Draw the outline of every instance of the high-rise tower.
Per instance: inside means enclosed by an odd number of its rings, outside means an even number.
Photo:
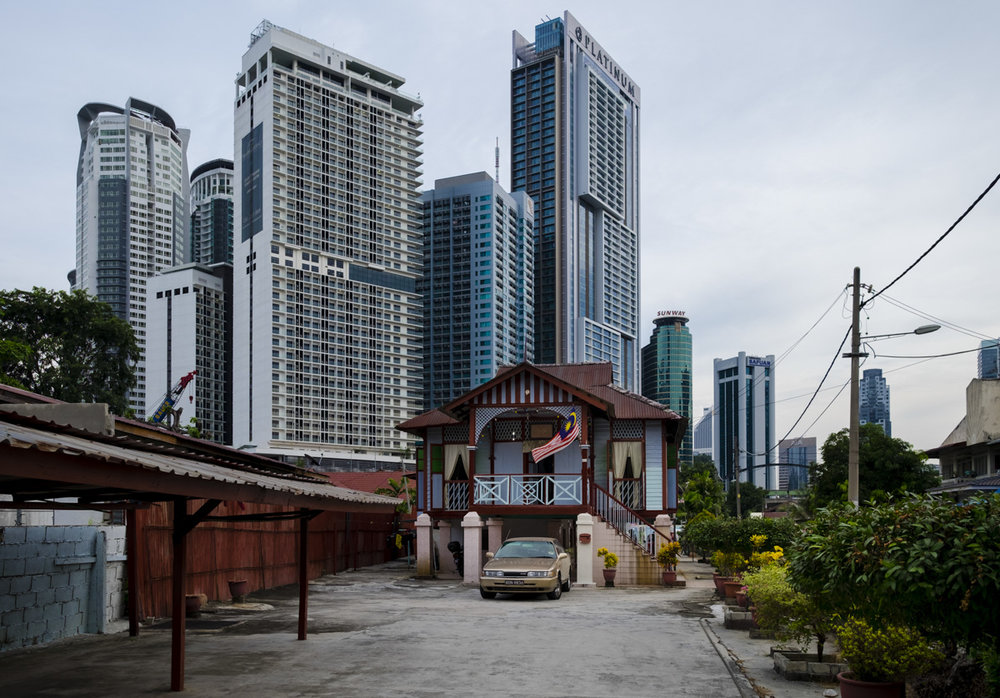
[[[617,385],[638,391],[639,243],[639,86],[568,11],[563,16],[537,25],[533,44],[514,30],[511,81],[511,191],[525,191],[535,200],[535,360],[541,363],[611,361]]]
[[[485,171],[437,180],[433,189],[423,193],[424,231],[424,274],[420,287],[424,304],[424,377],[425,409],[435,408],[495,377],[499,365],[512,365],[533,358],[532,240],[533,202],[523,191],[508,195]]]
[[[890,401],[890,391],[886,380],[882,375],[882,369],[865,369],[859,385],[860,398],[859,411],[859,424],[873,423],[880,424],[887,436],[891,436]]]
[[[642,395],[668,407],[689,420],[689,427],[686,431],[680,446],[678,456],[681,463],[691,464],[693,460],[692,437],[694,425],[692,402],[692,338],[687,325],[688,319],[683,312],[671,311],[659,311],[654,321],[655,327],[647,345],[642,348]]]
[[[157,106],[130,97],[124,108],[100,103],[88,103],[77,113],[81,142],[77,173],[76,264],[73,285],[110,304],[117,316],[131,323],[142,357],[136,367],[137,383],[128,396],[131,407],[140,414],[146,399],[145,377],[147,280],[154,274],[183,262],[187,248],[188,212],[188,176],[186,152],[190,131],[177,128],[171,116]]]
[[[190,261],[199,264],[232,263],[233,215],[233,161],[224,159],[217,159],[204,163],[195,169],[191,177],[191,247]]]
[[[765,357],[750,356],[741,351],[735,358],[714,360],[714,453],[718,472],[728,489],[736,480],[750,482],[769,491],[778,487],[778,457],[775,439],[775,391],[774,358],[772,354]]]
[[[991,339],[981,341],[977,364],[977,375],[980,380],[993,380],[1000,379],[1000,339]]]
[[[265,21],[254,31],[236,83],[235,127],[234,360],[234,443],[279,456],[308,456],[332,467],[351,462],[398,461],[410,438],[393,428],[422,408],[421,357],[422,309],[416,286],[421,273],[422,240],[419,201],[421,142],[420,100],[402,92],[403,78],[360,59]]]

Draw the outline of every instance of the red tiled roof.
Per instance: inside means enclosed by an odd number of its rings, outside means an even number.
[[[325,473],[333,485],[361,492],[374,493],[376,489],[389,486],[387,481],[391,478],[398,482],[407,475],[407,471],[375,471],[373,472],[329,472]]]

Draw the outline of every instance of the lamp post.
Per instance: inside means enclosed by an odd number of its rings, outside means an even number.
[[[860,430],[859,359],[869,355],[865,352],[861,352],[861,340],[876,340],[913,334],[918,335],[930,333],[940,329],[940,325],[924,325],[910,331],[877,335],[861,336],[859,327],[860,311],[860,268],[854,267],[853,286],[851,345],[851,352],[843,354],[841,358],[851,358],[850,419],[849,430],[848,479],[848,499],[855,506],[859,506],[859,452]]]

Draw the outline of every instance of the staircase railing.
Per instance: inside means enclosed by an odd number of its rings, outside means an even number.
[[[646,522],[641,516],[619,500],[606,490],[595,484],[593,484],[593,504],[595,512],[622,536],[630,541],[651,558],[655,559],[660,545],[670,541],[665,535]]]

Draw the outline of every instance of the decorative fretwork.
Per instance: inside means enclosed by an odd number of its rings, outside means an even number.
[[[616,440],[642,440],[644,434],[643,427],[643,422],[640,420],[614,420],[612,423],[612,438]]]
[[[469,431],[468,422],[460,424],[448,425],[444,426],[444,443],[468,443]]]
[[[467,480],[449,481],[445,483],[445,488],[446,500],[445,509],[450,510],[457,510],[459,511],[468,509],[469,484]]]
[[[577,505],[582,503],[582,477],[578,475],[490,475],[475,477],[475,504],[486,505]]]
[[[494,423],[494,440],[498,442],[514,442],[523,440],[524,436],[523,429],[523,423],[521,420],[507,419],[497,419]]]

